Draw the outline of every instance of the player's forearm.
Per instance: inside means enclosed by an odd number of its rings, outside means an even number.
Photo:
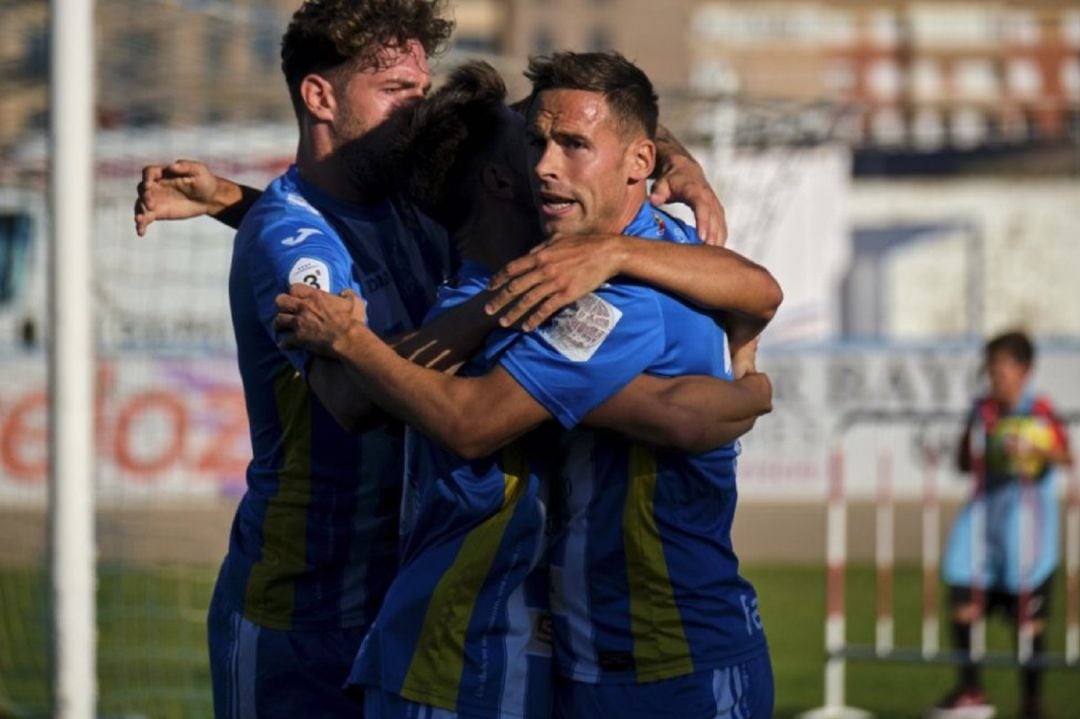
[[[636,441],[698,454],[722,446],[749,431],[757,417],[771,410],[771,387],[765,375],[752,374],[736,382],[701,376],[689,376],[667,379],[643,375],[587,416],[583,422],[591,426],[613,430]]]
[[[695,450],[701,452],[725,445],[737,439],[751,430],[759,417],[770,412],[772,408],[772,387],[767,375],[760,373],[751,373],[736,381],[724,384],[696,382],[673,387],[671,402],[683,408],[684,412],[697,419],[697,433],[692,440]]]
[[[389,342],[400,355],[423,367],[453,373],[481,346],[489,333],[498,326],[498,318],[487,315],[483,310],[490,293],[484,292],[468,301],[445,312],[418,330],[394,339]]]
[[[585,425],[614,431],[636,442],[692,454],[700,454],[723,446],[739,438],[753,428],[757,416],[725,422],[710,421],[683,406],[672,405],[658,411],[639,411],[615,420],[612,415],[616,408],[629,406],[627,400],[616,401],[613,397],[609,402],[617,402],[611,406],[603,405],[592,412],[583,421]]]
[[[438,372],[421,367],[400,356],[395,349],[380,340],[365,327],[355,327],[334,344],[334,351],[366,397],[392,415],[441,441],[455,432],[458,425],[458,407],[448,377]]]
[[[380,340],[365,327],[356,327],[334,344],[334,352],[345,365],[363,393],[386,412],[434,439],[460,456],[470,459],[482,456],[509,442],[530,427],[511,429],[506,422],[514,420],[513,412],[501,417],[498,411],[498,399],[483,391],[480,378],[459,378],[417,365],[402,357],[392,348]]]
[[[701,378],[691,382],[687,381],[673,386],[670,391],[669,401],[683,404],[700,416],[714,423],[736,422],[765,415],[772,411],[772,385],[766,373],[752,372],[735,381],[713,380],[705,383]]]
[[[685,245],[619,236],[613,248],[619,273],[679,296],[691,303],[708,310],[734,312],[764,324],[773,317],[783,298],[780,286],[765,268],[725,248],[700,245]]]
[[[212,203],[208,209],[207,215],[234,229],[238,229],[247,213],[256,200],[261,196],[262,192],[254,188],[236,183],[226,178],[217,177],[217,184]]]

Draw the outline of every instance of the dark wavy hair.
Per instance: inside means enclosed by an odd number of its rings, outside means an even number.
[[[381,51],[387,47],[403,46],[411,40],[417,40],[429,56],[442,50],[453,29],[453,23],[442,17],[445,0],[305,0],[304,4],[296,11],[282,40],[281,61],[294,109],[300,118],[303,114],[304,106],[299,94],[299,87],[304,77],[312,73],[332,74],[339,68],[363,69],[379,67]]]
[[[497,151],[500,123],[511,110],[506,107],[507,87],[498,72],[487,63],[476,61],[461,66],[452,71],[443,85],[424,100],[402,109],[391,121],[395,137],[391,146],[380,153],[375,168],[353,165],[354,171],[363,175],[355,178],[358,183],[370,184],[372,179],[389,191],[399,193],[449,230],[456,229],[467,217],[478,182],[477,172],[483,161]]]
[[[530,102],[545,90],[558,89],[583,90],[602,94],[613,113],[626,128],[641,127],[649,139],[656,140],[659,114],[658,98],[649,77],[639,68],[617,52],[592,52],[588,53],[560,52],[552,55],[531,57],[525,75],[533,84]]]

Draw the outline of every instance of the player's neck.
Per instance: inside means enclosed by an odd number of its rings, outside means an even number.
[[[460,256],[464,259],[476,262],[494,271],[498,270],[522,253],[509,252],[505,244],[501,245],[496,241],[492,241],[497,235],[489,230],[485,230],[473,223],[467,223],[453,232],[452,240]]]
[[[302,178],[321,192],[339,201],[351,203],[362,204],[363,197],[350,185],[346,168],[332,156],[326,157],[321,159],[308,155],[301,151],[297,157],[297,168]]]
[[[631,186],[628,190],[625,205],[613,225],[600,231],[615,234],[620,234],[634,221],[641,209],[642,205],[646,199],[644,184]]]
[[[297,168],[302,178],[321,192],[337,200],[353,204],[368,204],[378,199],[369,195],[355,183],[348,166],[347,155],[334,146],[332,139],[317,129],[302,134],[297,153]]]
[[[516,213],[507,211],[501,206],[476,206],[460,227],[453,230],[452,238],[461,258],[477,262],[493,270],[498,270],[512,260],[526,253],[539,238],[538,227],[531,234]]]

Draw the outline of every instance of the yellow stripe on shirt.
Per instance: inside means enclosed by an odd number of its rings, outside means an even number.
[[[246,587],[244,616],[250,620],[272,629],[291,630],[295,601],[296,579],[306,571],[307,525],[311,494],[312,408],[311,393],[303,377],[291,366],[287,366],[275,381],[274,388],[279,420],[281,425],[284,462],[278,473],[278,490],[269,502],[262,527],[262,556],[252,567]]]
[[[515,511],[517,503],[527,488],[528,469],[519,446],[515,443],[503,449],[504,497],[500,510],[469,531],[454,561],[440,579],[431,597],[420,634],[400,694],[405,699],[456,711],[460,680],[463,671],[466,635],[481,588],[487,579],[501,544],[505,530]]]
[[[693,673],[693,664],[681,617],[676,605],[662,542],[654,516],[654,497],[657,481],[656,458],[651,450],[635,445],[630,450],[628,472],[628,493],[623,519],[623,535],[630,599],[630,615],[636,676],[638,682],[662,680]]]

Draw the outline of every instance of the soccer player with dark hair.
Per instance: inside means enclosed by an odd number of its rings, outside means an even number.
[[[732,444],[702,455],[660,451],[601,434],[575,434],[568,452],[590,461],[568,465],[569,527],[552,549],[553,598],[555,621],[558,714],[570,717],[732,716],[769,717],[772,712],[772,675],[754,588],[740,576],[729,536],[735,509],[735,448]],[[649,165],[657,115],[656,98],[645,74],[618,56],[564,53],[531,61],[528,74],[534,85],[529,128],[545,234],[579,234],[628,222],[627,235],[650,225],[660,239],[678,239],[684,227],[646,206],[635,208],[634,183]],[[709,348],[709,338],[723,346],[724,330],[736,334],[735,317],[724,328],[661,295],[658,299],[659,317],[651,321],[663,331],[664,344],[677,352],[673,363],[664,349],[645,359],[676,372],[709,372],[726,377],[724,352]],[[624,201],[612,184],[595,181],[612,161],[629,177]],[[650,311],[630,305],[624,314]]]
[[[983,352],[990,393],[975,400],[959,445],[958,462],[961,472],[973,473],[976,485],[973,499],[961,509],[949,535],[941,573],[949,591],[954,642],[958,650],[970,655],[972,644],[972,624],[985,613],[1002,612],[1019,628],[1019,622],[1029,622],[1034,634],[1032,650],[1035,659],[1044,651],[1053,573],[1059,561],[1059,511],[1055,469],[1071,462],[1065,429],[1047,397],[1035,394],[1028,384],[1036,356],[1033,343],[1025,333],[1013,331],[989,339]],[[936,719],[992,716],[994,711],[980,685],[978,666],[969,660],[961,664],[958,686],[929,713]],[[1041,668],[1031,666],[1021,669],[1020,716],[1029,719],[1041,718]]]
[[[269,185],[246,215],[235,239],[229,285],[231,310],[254,454],[247,470],[247,489],[237,510],[208,617],[210,654],[216,716],[355,716],[359,708],[340,691],[353,658],[396,571],[402,443],[400,426],[366,424],[367,406],[339,363],[298,350],[282,350],[272,326],[275,296],[295,281],[332,292],[350,289],[366,297],[372,330],[387,337],[414,329],[434,297],[436,288],[452,270],[446,232],[405,203],[373,194],[361,195],[347,180],[347,164],[342,148],[370,135],[396,107],[424,96],[430,84],[427,56],[447,39],[452,25],[439,17],[440,2],[421,0],[308,0],[296,11],[282,42],[282,67],[296,111],[299,133],[296,164]]]
[[[739,577],[729,535],[734,503],[734,436],[717,425],[695,443],[641,425],[643,416],[627,394],[637,381],[692,381],[731,390],[732,367],[727,339],[715,316],[624,276],[608,276],[601,285],[533,332],[495,334],[461,377],[446,376],[404,361],[362,324],[362,303],[296,287],[279,301],[278,328],[296,333],[293,341],[343,359],[371,399],[418,431],[407,460],[403,562],[357,660],[351,681],[367,689],[365,707],[371,716],[395,717],[442,710],[462,716],[520,716],[543,699],[533,680],[507,681],[528,671],[530,639],[536,636],[529,577],[541,550],[543,467],[553,460],[550,447],[518,439],[552,418],[569,430],[585,422],[622,433],[574,431],[565,435],[553,494],[564,501],[554,535],[552,578],[557,662],[563,678],[555,695],[560,714],[586,716],[655,716],[659,706],[671,715],[691,716],[735,705],[747,716],[769,716],[771,673],[752,587]],[[711,307],[724,308],[759,329],[780,302],[779,288],[765,270],[725,250],[699,246],[693,230],[649,206],[644,182],[653,170],[655,98],[646,76],[618,55],[565,55],[599,75],[589,90],[538,86],[529,110],[536,191],[547,236],[565,232],[601,247],[608,237],[630,233],[657,252],[689,263],[676,274]],[[444,295],[439,310],[483,293],[491,270],[512,248],[489,226],[491,204],[472,202],[458,216],[457,240],[473,239],[487,253],[489,268],[467,263],[457,285]],[[457,177],[473,177],[488,196],[509,198],[522,183],[477,152],[479,166],[447,163],[442,187],[455,187]],[[510,137],[510,113],[504,111],[502,129],[491,138]],[[446,194],[434,193],[428,207],[450,207]],[[662,276],[648,280],[670,292],[681,290]],[[582,646],[580,629],[592,625],[595,631]],[[607,100],[626,90],[627,102]]]

